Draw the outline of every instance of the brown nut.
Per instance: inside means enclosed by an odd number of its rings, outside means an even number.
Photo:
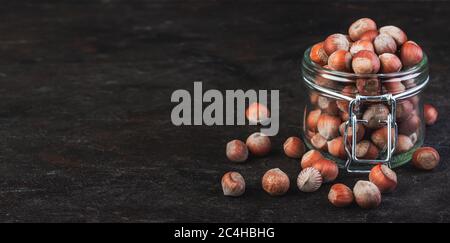
[[[262,123],[267,120],[270,116],[270,112],[268,108],[264,105],[260,103],[256,102],[250,104],[245,113],[246,117],[251,123],[255,124]]]
[[[365,50],[361,50],[354,55],[352,60],[352,64],[353,71],[357,74],[373,74],[378,72],[380,68],[380,61],[378,57],[374,52]]]
[[[313,105],[317,105],[318,100],[319,96],[320,95],[316,92],[311,92],[310,95],[310,103]]]
[[[247,138],[246,142],[249,152],[256,156],[262,156],[266,155],[270,152],[271,148],[271,145],[270,138],[262,133],[257,132],[252,134]]]
[[[430,104],[424,104],[424,117],[426,125],[434,125],[437,120],[438,116],[438,112],[436,108]]]
[[[278,168],[273,168],[275,169],[268,170],[264,175],[262,179],[262,186],[263,188],[269,195],[274,196],[280,196],[285,194],[288,190],[290,185],[290,181],[287,175],[282,171]]]
[[[319,171],[323,178],[324,183],[325,182],[329,182],[333,181],[337,178],[339,171],[338,167],[335,162],[332,161],[324,158],[323,158],[313,163],[312,167],[313,167]]]
[[[374,40],[379,34],[378,30],[369,30],[365,32],[361,35],[360,40],[366,40],[371,42],[375,41]]]
[[[322,96],[321,95],[318,99],[318,101],[317,105],[322,111],[324,113],[332,115],[337,115],[339,111],[339,110],[336,103],[333,99]]]
[[[387,147],[388,130],[387,127],[383,127],[381,128],[376,130],[372,132],[371,139],[374,144],[381,150],[385,150]],[[391,142],[393,145],[395,134],[395,129],[393,128],[391,128]]]
[[[395,78],[387,80],[383,83],[384,93],[396,94],[404,92],[406,89],[402,82],[401,83],[401,79]]]
[[[414,106],[411,101],[407,100],[397,101],[396,112],[396,117],[397,121],[401,122],[409,117],[414,109]]]
[[[227,172],[222,178],[221,183],[224,195],[227,196],[237,197],[243,195],[245,191],[246,184],[244,179],[240,173],[231,171],[233,172]]]
[[[300,138],[296,137],[292,136],[294,137],[289,137],[285,142],[283,146],[284,151],[286,155],[287,156],[291,158],[301,158],[305,152],[305,146],[303,142]]]
[[[440,155],[439,154],[434,148],[430,147],[421,147],[414,152],[412,158],[412,163],[416,168],[424,170],[431,170],[435,168],[439,163],[440,159]]]
[[[390,25],[392,26],[384,26],[379,29],[379,32],[383,34],[386,34],[392,37],[395,41],[398,47],[404,44],[407,40],[407,36],[400,28]]]
[[[369,180],[379,188],[380,192],[390,192],[394,191],[397,186],[397,177],[396,173],[387,166],[386,165],[378,164],[371,169],[369,176]]]
[[[338,50],[343,50],[348,51],[350,47],[350,43],[345,35],[341,34],[333,34],[329,36],[328,36],[324,42],[324,43],[323,47],[327,55],[329,56],[333,53]]]
[[[355,41],[359,40],[364,33],[371,30],[377,30],[377,26],[375,22],[371,19],[369,18],[361,18],[356,21],[350,25],[348,32],[350,37],[353,41]]]
[[[329,200],[334,206],[339,207],[345,207],[351,204],[354,200],[354,198],[353,193],[351,189],[345,185],[340,183],[338,184],[334,184],[331,188],[329,192],[328,197]]]
[[[377,54],[380,55],[384,53],[395,53],[397,50],[397,45],[394,39],[390,36],[386,34],[380,33],[374,40],[374,47]]]
[[[404,67],[411,67],[417,64],[422,60],[423,56],[423,52],[420,46],[416,43],[412,41],[406,41],[402,46],[400,52],[400,58],[402,61]]]
[[[379,154],[379,152],[378,148],[374,144],[367,140],[364,140],[356,144],[356,154],[357,158],[368,159],[368,160],[377,158]]]
[[[389,110],[385,105],[381,104],[375,104],[370,106],[369,106],[363,115],[363,119],[369,121],[365,124],[367,128],[372,128],[374,129],[382,127],[384,124],[380,121],[386,121],[389,114]]]
[[[309,130],[316,132],[317,130],[317,123],[319,118],[321,114],[321,110],[319,109],[314,110],[310,111],[306,119],[306,125]]]
[[[357,136],[356,140],[357,142],[361,141],[364,136],[365,132],[364,126],[360,123],[358,123],[356,127]],[[350,142],[352,141],[353,131],[351,127],[349,126],[348,125],[347,132],[347,141]],[[343,135],[344,137],[345,123],[346,122],[343,122],[339,127],[339,131],[342,137]]]
[[[338,136],[339,125],[341,124],[341,121],[339,117],[333,116],[327,114],[323,114],[319,117],[318,121],[317,126],[318,133],[327,140],[334,138]]]
[[[400,60],[395,54],[389,53],[384,53],[380,55],[379,54],[380,66],[381,66],[380,69],[381,73],[392,73],[399,72],[402,68],[402,64]]]
[[[374,96],[382,94],[381,93],[381,83],[378,79],[372,78],[370,79],[357,79],[356,82],[356,86],[358,91],[360,95],[370,96]]]
[[[342,121],[348,121],[349,120],[349,116],[348,112],[342,112],[342,110],[339,114]]]
[[[341,91],[343,95],[351,97],[355,97],[355,96],[358,92],[358,91],[354,85],[346,85]],[[336,104],[338,109],[343,112],[348,112],[349,105],[349,101],[343,100],[336,100]]]
[[[354,55],[358,52],[362,50],[366,50],[368,51],[375,52],[374,47],[371,41],[367,40],[358,40],[351,45],[350,49],[350,53],[353,55]]]
[[[409,135],[410,135],[415,132],[419,129],[421,125],[421,121],[418,115],[415,114],[413,110],[409,117],[402,121],[399,125],[398,132],[402,134]]]
[[[320,42],[312,46],[310,53],[310,59],[314,62],[322,66],[326,65],[328,62],[328,56],[325,51],[323,47],[324,46],[324,42]]]
[[[340,137],[337,137],[327,142],[328,152],[332,155],[341,159],[343,159],[347,158],[347,154],[344,145],[344,139],[341,135]]]
[[[375,208],[379,206],[381,202],[381,193],[377,186],[371,182],[367,181],[359,180],[355,185],[353,189],[353,191],[356,203],[362,208],[368,209]]]
[[[352,56],[349,51],[343,50],[337,50],[330,55],[328,59],[328,64],[329,68],[336,71],[349,72],[351,71],[351,68]]]
[[[400,154],[408,151],[414,147],[414,145],[410,137],[402,134],[399,134],[397,138],[395,153],[396,154]]]
[[[313,163],[323,158],[322,154],[317,150],[310,150],[304,154],[301,160],[301,168],[306,169],[304,168],[310,167],[314,164]]]
[[[322,136],[318,133],[313,136],[312,136],[310,141],[313,147],[319,150],[327,152],[327,139]]]
[[[239,140],[233,140],[229,142],[228,142],[226,146],[226,155],[229,160],[236,162],[243,162],[247,160],[248,156],[248,149],[246,145],[246,144]]]

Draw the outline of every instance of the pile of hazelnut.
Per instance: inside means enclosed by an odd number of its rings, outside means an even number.
[[[422,49],[414,41],[408,41],[405,33],[396,26],[385,26],[378,29],[374,21],[368,18],[356,20],[349,28],[349,35],[339,34],[330,35],[326,40],[313,46],[310,55],[311,60],[327,69],[358,74],[392,73],[407,69],[419,63],[423,57]],[[319,190],[322,184],[333,182],[338,178],[339,170],[336,162],[325,157],[322,153],[328,153],[337,158],[343,159],[347,157],[344,147],[344,124],[348,119],[348,101],[334,100],[312,93],[310,102],[317,107],[308,113],[304,126],[305,138],[315,149],[307,151],[304,143],[299,137],[289,137],[283,145],[284,153],[290,158],[299,159],[300,172],[296,180],[298,189],[303,192],[313,192]],[[381,194],[394,191],[397,185],[397,174],[386,165],[380,164],[372,167],[367,180],[358,180],[352,189],[345,185],[338,183],[331,186],[327,199],[336,207],[346,207],[354,202],[362,208],[375,208],[381,204]],[[380,121],[385,120],[390,111],[384,104],[376,103],[361,109],[360,119],[368,120],[366,124],[358,124],[356,153],[358,158],[375,159],[386,149],[387,137],[387,128]],[[399,132],[395,152],[402,153],[413,148],[417,140],[421,120],[418,113],[418,98],[414,97],[397,103],[396,119],[399,125]],[[226,154],[229,160],[236,162],[245,162],[250,154],[258,157],[268,155],[271,149],[270,138],[259,132],[249,135],[245,143],[239,140],[230,141],[226,147]],[[386,83],[376,79],[357,79],[354,85],[343,86],[343,93],[367,95],[379,95],[385,93],[395,94],[404,91],[415,82],[390,80]],[[262,178],[262,189],[272,196],[282,196],[290,189],[290,179],[280,168],[274,168],[267,171]],[[420,147],[412,154],[412,165],[421,170],[433,170],[440,161],[439,153],[432,147]],[[244,178],[239,172],[231,171],[224,175],[221,182],[224,195],[234,197],[244,195],[246,186]],[[267,117],[271,114],[266,106],[253,102],[246,111],[246,116],[249,121],[258,122],[261,117]],[[437,121],[438,112],[432,105],[426,104],[424,108],[425,125],[432,125]],[[318,76],[316,83],[323,86],[334,85]],[[351,130],[347,130],[348,139],[352,138]]]

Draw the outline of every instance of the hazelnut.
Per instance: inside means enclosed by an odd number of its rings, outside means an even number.
[[[339,171],[338,167],[335,162],[332,161],[324,158],[322,158],[313,163],[312,167],[313,167],[319,171],[323,178],[324,183],[325,182],[329,182],[333,181],[337,178]]]
[[[402,68],[402,64],[400,60],[395,54],[389,53],[384,53],[380,55],[379,56],[380,64],[381,68],[380,69],[382,73],[392,73],[399,72]]]
[[[322,154],[317,150],[310,150],[303,155],[301,161],[301,168],[306,169],[304,168],[310,167],[314,164],[313,163],[323,158]]]
[[[367,120],[366,127],[370,128],[374,128],[374,129],[382,127],[384,124],[380,122],[382,121],[386,121],[389,114],[389,110],[385,105],[381,104],[376,104],[369,106],[366,110],[363,115],[363,120]]]
[[[412,158],[412,163],[416,168],[424,170],[431,170],[435,168],[439,163],[440,159],[440,155],[439,154],[434,148],[430,147],[421,147],[414,152]]]
[[[371,137],[372,142],[381,150],[385,150],[387,147],[387,135],[388,130],[387,127],[383,127],[379,129],[372,132]],[[393,128],[391,128],[391,141],[393,144],[394,140],[395,134],[395,129]]]
[[[246,187],[245,181],[241,174],[237,172],[227,172],[222,178],[221,183],[224,195],[227,196],[237,197],[243,195],[245,191],[245,187]]]
[[[264,134],[257,132],[252,134],[247,138],[246,142],[249,152],[256,156],[262,156],[266,155],[270,152],[271,148],[271,145],[270,138]]]
[[[370,182],[371,182],[377,186],[381,193],[382,192],[391,192],[396,188],[397,184],[397,178],[396,173],[387,166],[386,165],[378,164],[372,168],[369,174],[369,178]]]
[[[287,156],[293,158],[301,158],[305,151],[305,146],[303,142],[300,138],[296,137],[289,137],[285,142],[283,146],[284,151],[286,155]]]
[[[361,141],[364,136],[365,132],[364,126],[360,123],[358,123],[356,127],[357,137],[356,141],[358,142]],[[348,126],[347,129],[347,141],[350,142],[352,141],[353,132],[352,127]],[[342,137],[343,135],[344,137],[345,123],[347,122],[343,122],[339,127],[339,131]]]
[[[342,94],[350,97],[354,97],[357,93],[358,92],[355,86],[351,85],[346,85],[348,86],[344,86],[344,87],[341,92],[342,92]],[[343,112],[348,112],[349,104],[349,102],[345,100],[336,100],[336,104],[338,109]]]
[[[305,134],[308,139],[310,139],[317,133],[314,131],[312,131],[308,129],[306,129]]]
[[[368,159],[368,160],[377,158],[379,154],[379,152],[378,148],[374,144],[367,140],[363,140],[357,144],[355,149],[357,158],[364,159]]]
[[[306,119],[306,125],[308,129],[315,132],[316,130],[317,132],[317,123],[319,118],[321,114],[321,110],[319,109],[314,110],[310,111]]]
[[[381,93],[381,83],[378,79],[372,78],[370,79],[357,79],[356,82],[356,86],[358,91],[360,95],[370,96],[374,96],[382,94]]]
[[[351,45],[350,49],[350,53],[353,55],[354,55],[358,52],[362,50],[366,50],[368,51],[375,52],[374,47],[371,41],[367,40],[358,40]]]
[[[239,140],[233,140],[229,142],[228,142],[226,146],[226,155],[229,160],[236,162],[243,162],[247,160],[248,156],[248,149],[246,145],[246,144]]]
[[[337,71],[347,72],[351,71],[351,68],[352,56],[349,51],[343,50],[337,50],[330,55],[328,59],[328,65],[330,69]]]
[[[396,154],[400,154],[408,151],[413,148],[414,145],[410,137],[402,134],[400,134],[397,136],[397,140],[395,148],[396,148],[395,151]]]
[[[374,41],[374,47],[377,54],[380,55],[384,53],[395,53],[397,50],[397,46],[395,40],[390,36],[386,34],[382,34],[382,33],[376,37]]]
[[[400,93],[404,92],[406,89],[402,82],[401,83],[401,79],[395,78],[387,80],[383,83],[383,88],[385,89],[385,93],[397,94]]]
[[[318,97],[319,99],[319,94],[316,92],[311,92],[310,95],[310,103],[313,105],[317,105]]]
[[[361,18],[356,21],[350,25],[348,32],[350,37],[353,41],[355,41],[359,40],[364,33],[371,30],[377,30],[377,26],[375,22],[371,19],[369,18]]]
[[[345,207],[351,204],[354,200],[353,192],[350,188],[343,184],[338,183],[333,185],[330,190],[328,196],[329,201],[335,206],[338,207]]]
[[[335,88],[336,84],[336,82],[327,78],[324,77],[320,74],[318,74],[315,78],[314,82],[319,85],[323,87],[330,88]]]
[[[375,208],[379,206],[381,202],[381,195],[380,191],[376,185],[371,182],[367,181],[359,180],[355,185],[353,189],[353,191],[356,203],[362,208],[368,209]]]
[[[328,56],[323,48],[324,44],[323,41],[312,46],[310,53],[310,59],[314,62],[322,66],[326,65],[328,61]]]
[[[346,149],[345,151],[344,143],[344,139],[341,135],[340,137],[335,138],[327,142],[328,152],[332,155],[341,159],[343,159],[347,158]]]
[[[318,103],[317,104],[320,109],[325,113],[332,115],[337,115],[339,111],[336,103],[333,99],[322,96],[321,95],[318,99]]]
[[[270,112],[266,106],[257,102],[253,102],[255,103],[250,104],[246,111],[246,117],[250,122],[251,123],[255,124],[262,123],[268,119],[270,115]]]
[[[437,120],[438,116],[438,112],[436,108],[430,104],[424,104],[424,116],[426,125],[434,125]]]
[[[386,34],[392,37],[395,41],[398,46],[400,46],[404,44],[407,40],[407,37],[405,33],[400,28],[390,25],[392,26],[384,26],[379,29],[379,32],[382,34]]]
[[[319,150],[323,151],[327,151],[327,139],[322,136],[318,133],[313,136],[312,136],[310,141],[313,147]]]
[[[409,117],[414,109],[414,106],[411,101],[407,100],[401,100],[403,101],[398,101],[396,107],[396,117],[397,121],[401,122],[402,121]]]
[[[353,57],[352,61],[352,65],[353,71],[357,74],[369,74],[376,73],[379,71],[380,67],[380,61],[378,57],[374,52],[365,50],[363,50],[356,53]]]
[[[288,176],[282,171],[278,168],[273,168],[275,169],[268,170],[264,175],[262,179],[262,186],[263,188],[269,195],[274,196],[280,196],[285,194],[288,190],[289,189],[290,183]]]
[[[366,40],[371,42],[375,41],[374,40],[379,34],[378,30],[369,30],[365,32],[361,35],[360,40]]]
[[[322,183],[323,180],[321,175],[319,171],[316,169],[312,167],[308,167],[308,168],[303,169],[300,173],[297,178],[297,185],[300,190],[300,191],[307,192],[312,192],[317,191],[320,187]]]
[[[412,41],[406,41],[402,46],[400,52],[400,58],[402,62],[404,67],[411,67],[417,64],[422,60],[423,56],[423,52],[420,46],[414,42]]]
[[[409,117],[402,121],[399,125],[398,131],[402,134],[409,135],[417,131],[417,129],[419,129],[421,125],[421,121],[418,115],[414,114],[414,110],[413,112]]]
[[[333,34],[329,36],[328,36],[324,42],[324,43],[323,47],[327,55],[329,55],[329,56],[333,53],[338,50],[343,50],[348,51],[350,46],[350,43],[345,35],[341,34]]]
[[[340,117],[342,121],[348,121],[349,120],[349,116],[348,112],[340,112]]]
[[[338,136],[338,132],[339,126],[341,123],[341,121],[339,117],[333,116],[327,114],[323,114],[319,117],[318,121],[317,126],[318,133],[327,140],[334,138]]]

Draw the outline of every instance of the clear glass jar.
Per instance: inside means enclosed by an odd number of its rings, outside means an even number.
[[[346,167],[349,172],[366,172],[373,164],[386,163],[394,168],[402,165],[410,161],[413,152],[423,144],[425,134],[423,112],[423,103],[420,94],[428,82],[428,60],[425,54],[419,64],[404,71],[386,74],[367,74],[363,75],[329,70],[311,61],[309,55],[310,49],[305,51],[302,63],[302,76],[309,97],[304,110],[303,129],[303,137],[307,147],[321,151],[323,155],[334,161],[341,167]],[[389,132],[393,140],[388,142]],[[356,136],[351,135],[356,131]]]

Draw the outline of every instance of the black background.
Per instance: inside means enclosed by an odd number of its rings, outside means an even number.
[[[424,1],[383,3],[279,1],[126,1],[108,0],[96,1],[4,1],[0,9],[0,222],[284,222],[450,222],[449,168],[447,158],[449,154],[448,112],[449,35],[450,3]],[[326,198],[330,185],[325,185],[315,194],[300,193],[294,183],[299,170],[298,161],[286,158],[282,152],[282,144],[288,136],[299,135],[306,92],[299,75],[299,61],[304,49],[334,32],[345,32],[350,24],[359,17],[372,17],[380,26],[390,24],[399,26],[408,33],[408,37],[421,45],[430,58],[431,82],[424,94],[425,99],[439,108],[440,118],[436,125],[427,129],[426,144],[437,148],[441,155],[441,164],[432,172],[419,172],[408,165],[397,170],[400,184],[395,193],[383,196],[382,206],[374,210],[363,210],[355,206],[345,209],[338,209],[331,206]],[[177,89],[193,90],[193,81],[202,80],[204,89],[280,89],[281,132],[271,140],[275,148],[269,157],[249,160],[245,165],[228,162],[224,152],[227,141],[237,138],[244,139],[258,128],[247,126],[187,126],[177,127],[171,124],[170,113],[175,104],[170,102],[171,93]],[[290,192],[283,197],[273,198],[264,193],[259,184],[264,171],[278,166],[292,178]],[[227,198],[222,195],[219,178],[230,169],[241,172],[247,180],[247,193],[241,198]],[[367,177],[341,173],[338,180],[352,187],[357,180]]]

